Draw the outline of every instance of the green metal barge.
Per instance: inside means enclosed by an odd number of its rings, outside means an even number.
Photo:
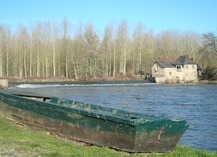
[[[0,113],[1,115],[31,126],[39,127],[51,132],[76,140],[99,146],[104,146],[128,152],[165,152],[172,151],[185,131],[189,126],[185,120],[173,120],[166,117],[154,117],[126,111],[95,105],[82,103],[76,101],[53,97],[40,96],[33,94],[14,92],[11,93],[2,91],[0,94]]]

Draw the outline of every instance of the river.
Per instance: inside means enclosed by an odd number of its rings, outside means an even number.
[[[139,112],[148,115],[160,116],[163,114],[175,119],[186,119],[190,126],[189,128],[180,139],[179,143],[196,148],[201,148],[213,151],[217,151],[217,84],[154,84],[143,81],[113,81],[109,82],[69,82],[35,83],[22,84],[18,83],[10,83],[10,88],[21,90],[37,92],[41,94],[56,96],[88,103],[96,104],[135,112]],[[136,99],[138,95],[141,99]]]

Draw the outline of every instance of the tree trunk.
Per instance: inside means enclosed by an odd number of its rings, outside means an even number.
[[[54,40],[56,39],[53,39],[52,47],[53,45],[52,50],[53,54],[52,57],[52,61],[53,73],[53,77],[56,77],[56,52],[55,41]]]
[[[116,44],[114,43],[113,57],[113,75],[111,76],[115,77],[116,71]]]
[[[3,61],[2,48],[2,44],[0,40],[0,77],[3,77]]]
[[[37,49],[37,50],[36,54],[37,52],[36,57],[36,76],[39,77],[40,77],[40,60],[39,56],[40,48],[38,44]]]

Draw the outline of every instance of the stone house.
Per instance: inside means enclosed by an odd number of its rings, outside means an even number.
[[[189,56],[185,55],[184,56],[180,56],[176,61],[156,61],[152,67],[151,70],[151,74],[154,79],[156,83],[181,83],[194,82],[198,82],[198,79],[201,74],[201,69],[198,64],[193,61]]]

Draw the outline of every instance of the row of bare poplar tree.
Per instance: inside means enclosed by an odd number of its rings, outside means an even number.
[[[121,21],[118,26],[110,25],[106,26],[103,33],[98,33],[91,22],[85,25],[79,24],[74,30],[71,23],[66,17],[61,22],[47,21],[41,21],[31,25],[27,26],[21,24],[13,29],[9,26],[4,24],[0,24],[0,77],[38,78],[65,78],[82,79],[97,78],[120,77],[133,77],[137,75],[143,75],[150,72],[150,68],[156,60],[176,60],[181,55],[189,55],[195,59],[202,66],[206,67],[212,58],[204,53],[202,55],[200,50],[203,45],[200,34],[192,31],[188,31],[184,32],[172,30],[166,30],[156,34],[151,30],[146,29],[144,25],[138,23],[133,32],[129,30],[128,24],[126,20]]]

